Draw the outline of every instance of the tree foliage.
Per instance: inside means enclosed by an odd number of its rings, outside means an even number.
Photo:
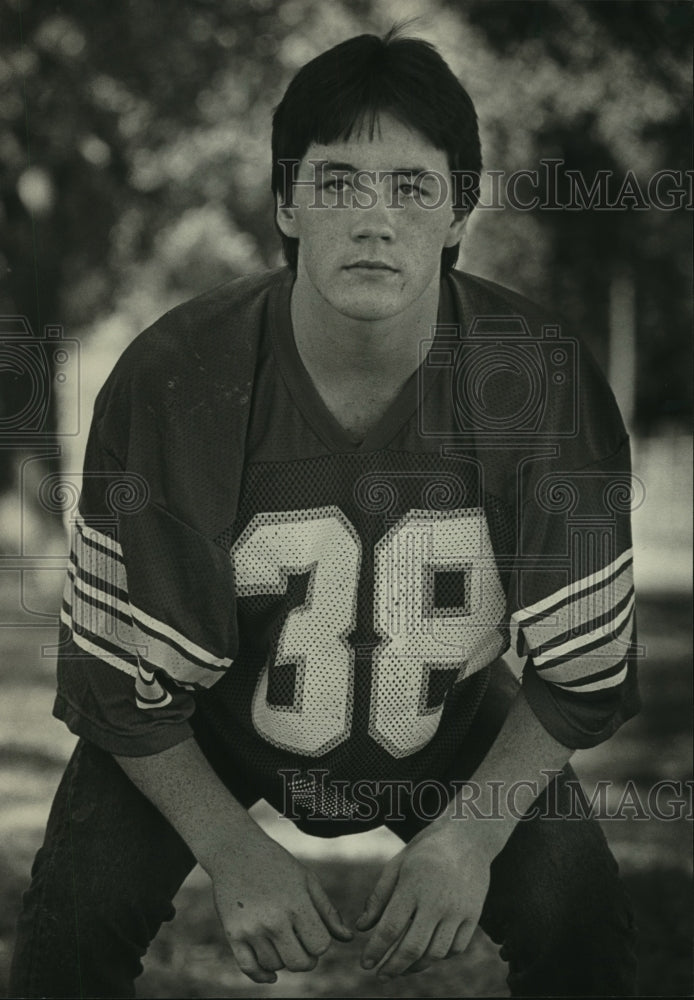
[[[7,277],[0,292],[1,312],[27,314],[36,332],[47,322],[62,322],[69,332],[86,338],[106,320],[118,318],[125,340],[170,304],[233,275],[279,261],[269,190],[269,134],[272,109],[292,73],[313,55],[352,34],[388,28],[395,20],[418,16],[410,31],[433,40],[460,75],[478,107],[489,170],[537,169],[542,159],[555,158],[590,181],[601,168],[622,179],[628,170],[644,186],[656,170],[688,168],[691,119],[689,92],[690,4],[678,2],[583,2],[579,0],[404,0],[331,0],[190,0],[173,6],[142,0],[106,5],[87,0],[7,0],[0,21],[0,263]],[[685,418],[690,394],[686,356],[690,318],[688,213],[628,207],[623,211],[501,211],[480,211],[465,246],[464,267],[512,285],[536,298],[555,301],[605,356],[610,276],[625,269],[634,276],[638,295],[639,380],[638,417],[644,429],[670,417]],[[12,407],[13,379],[1,378],[6,410]]]

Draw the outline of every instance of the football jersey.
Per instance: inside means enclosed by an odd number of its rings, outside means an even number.
[[[462,742],[485,692],[489,665],[509,647],[512,624],[527,658],[523,681],[527,698],[547,729],[568,746],[588,746],[605,738],[637,708],[629,511],[628,442],[610,392],[583,347],[514,294],[457,274],[443,281],[438,322],[422,349],[420,366],[362,442],[355,444],[328,411],[300,360],[290,324],[291,273],[283,271],[264,282],[253,322],[252,381],[232,456],[227,428],[230,381],[215,363],[213,334],[195,350],[194,310],[186,312],[191,364],[206,372],[206,393],[192,392],[165,419],[155,393],[147,408],[151,425],[146,448],[130,416],[129,437],[149,459],[134,472],[112,426],[127,424],[122,386],[134,366],[126,364],[97,404],[62,614],[65,629],[56,712],[75,731],[119,754],[153,753],[193,733],[218,770],[292,815],[360,820],[358,788],[376,789],[442,777]],[[171,510],[171,428],[204,410],[204,429],[222,441],[199,441],[201,456],[183,508]],[[185,397],[169,343],[156,379]],[[114,489],[118,483],[133,494],[114,518]],[[196,496],[214,512],[199,513]]]

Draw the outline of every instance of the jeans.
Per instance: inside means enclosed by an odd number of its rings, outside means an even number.
[[[61,781],[50,814],[45,839],[32,867],[32,882],[24,897],[10,979],[9,997],[134,997],[134,980],[142,971],[141,960],[163,921],[174,918],[173,897],[196,862],[191,851],[160,813],[132,784],[111,756],[90,744],[80,740]],[[567,782],[577,780],[569,766],[554,781],[555,787],[538,798],[535,818],[521,820],[491,868],[490,887],[480,922],[509,964],[508,984],[513,996],[630,996],[636,994],[635,932],[631,906],[599,824],[593,819],[560,818],[556,811],[568,813],[572,802]],[[476,719],[449,777],[468,777],[486,752],[517,690],[517,683],[505,664],[494,667],[491,682]],[[388,824],[404,840],[410,839],[423,823],[411,816],[403,822]]]

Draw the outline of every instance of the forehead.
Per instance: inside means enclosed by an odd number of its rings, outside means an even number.
[[[389,114],[381,113],[376,119],[372,135],[366,122],[355,128],[348,139],[322,143],[312,142],[301,160],[300,172],[310,168],[309,160],[317,160],[349,164],[360,170],[384,171],[405,169],[430,170],[447,174],[449,170],[447,154],[433,145],[429,139],[417,130],[411,128]]]

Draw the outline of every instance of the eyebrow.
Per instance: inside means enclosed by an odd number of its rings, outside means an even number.
[[[323,174],[332,171],[334,172],[355,173],[363,172],[368,173],[376,173],[381,177],[390,175],[394,176],[413,177],[423,173],[432,173],[431,169],[417,166],[410,166],[398,168],[391,170],[370,171],[365,168],[360,168],[346,162],[338,161],[328,161],[312,160],[308,162],[314,163],[319,173]]]

